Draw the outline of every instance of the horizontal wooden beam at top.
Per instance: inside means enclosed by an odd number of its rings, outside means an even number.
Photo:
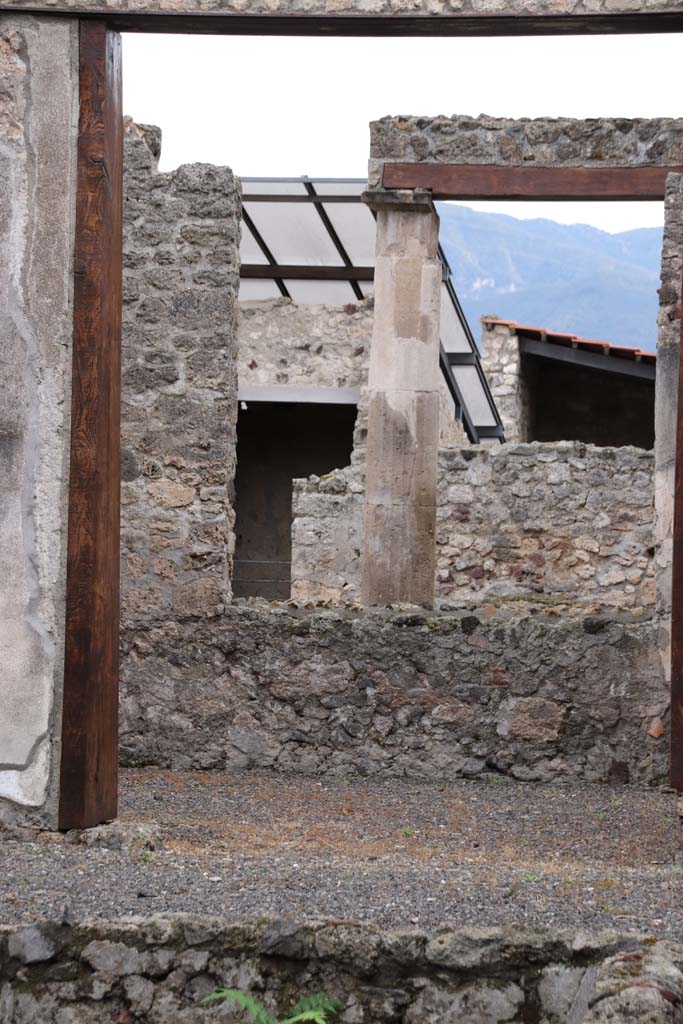
[[[666,176],[671,173],[683,173],[683,166],[669,167],[559,167],[439,164],[431,163],[391,163],[383,165],[383,186],[387,189],[425,189],[431,191],[435,199],[558,201],[564,200],[601,201],[631,201],[664,200]]]
[[[374,267],[326,266],[314,266],[267,264],[242,264],[240,271],[240,277],[246,279],[270,279],[328,281],[374,281]]]
[[[0,2],[0,12],[103,19],[110,28],[121,32],[226,35],[336,36],[359,37],[419,37],[423,36],[450,37],[500,37],[611,34],[662,34],[683,32],[683,12],[650,12],[555,15],[511,15],[485,14],[462,16],[458,14],[401,16],[391,13],[384,15],[326,15],[238,14],[227,12],[114,11],[103,4],[98,8],[60,10],[42,4],[38,1],[34,4],[23,2],[21,7]]]

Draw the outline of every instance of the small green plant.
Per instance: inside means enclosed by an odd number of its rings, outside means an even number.
[[[145,864],[149,863],[152,859],[152,855],[150,851],[146,850],[141,853],[140,858],[141,862]]]
[[[402,834],[406,837],[411,837],[415,835],[414,830],[411,826],[407,826],[402,829]]]
[[[322,994],[318,994],[302,997],[293,1009],[291,1015],[278,1022],[266,1009],[263,1004],[250,995],[235,989],[220,989],[201,1000],[202,1004],[206,1004],[214,1002],[223,1002],[235,1005],[246,1012],[256,1024],[312,1024],[329,1024],[329,1016],[336,1014],[341,1005]]]

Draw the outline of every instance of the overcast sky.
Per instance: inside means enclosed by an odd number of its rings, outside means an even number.
[[[202,161],[229,165],[240,175],[365,177],[369,147],[368,122],[386,114],[487,114],[503,116],[682,116],[680,35],[507,39],[353,39],[124,35],[124,110],[138,121],[156,124],[163,128],[162,170],[169,170],[185,162]],[[611,231],[662,224],[662,203],[536,204],[475,204],[517,216],[546,216],[566,223],[583,222]]]

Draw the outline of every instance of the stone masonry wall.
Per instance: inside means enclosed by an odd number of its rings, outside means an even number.
[[[498,600],[521,596],[545,602],[637,608],[650,615],[654,612],[653,453],[638,448],[600,448],[573,441],[454,449],[440,451],[437,520],[437,599],[453,604],[472,598]],[[361,465],[318,479],[296,482],[294,496],[293,555],[293,596],[298,600],[357,601],[359,592],[363,478]]]
[[[307,609],[257,602],[232,604],[221,616],[151,623],[123,631],[125,654],[121,701],[121,754],[124,765],[155,765],[183,770],[268,768],[313,774],[426,777],[444,779],[496,771],[524,780],[580,779],[658,782],[666,779],[668,691],[661,675],[656,647],[656,624],[633,613],[594,608],[561,613],[519,600],[499,609],[486,600],[455,611]]]
[[[513,329],[506,324],[488,320],[483,320],[481,351],[482,365],[503,423],[506,442],[511,443],[523,442],[529,440],[528,419],[529,415],[527,390],[525,386],[521,369],[521,356],[518,340]]]
[[[359,388],[367,373],[367,355],[372,334],[373,304],[371,299],[343,306],[313,305],[299,305],[286,298],[261,301],[248,300],[240,303],[239,349],[239,385],[283,385],[322,388]]]
[[[219,987],[238,987],[266,1004],[268,1011],[282,1020],[303,994],[324,993],[339,1002],[339,1024],[493,1024],[540,1021],[546,1024],[602,1024],[625,1021],[673,1024],[683,997],[683,946],[640,934],[521,928],[442,928],[430,934],[419,929],[384,931],[372,925],[329,919],[299,921],[274,918],[214,918],[177,914],[113,921],[87,920],[73,927],[52,921],[21,928],[0,927],[0,1013],[5,1024],[31,1024],[76,1021],[87,1024],[143,1020],[151,1024],[192,1024],[236,1017],[198,1004]]]
[[[202,165],[183,166],[168,175],[157,173],[160,131],[126,122],[124,202],[124,284],[122,365],[122,612],[124,621],[143,621],[151,615],[213,614],[231,597],[230,574],[234,544],[232,496],[235,467],[237,396],[237,292],[239,280],[240,184],[229,169]]]
[[[58,801],[59,744],[64,655],[64,631],[71,394],[73,254],[78,106],[78,24],[53,18],[2,13],[0,19],[0,671],[0,818],[55,827]]]
[[[663,241],[658,329],[655,416],[655,478],[657,601],[661,624],[660,649],[665,672],[670,674],[670,625],[672,582],[673,501],[675,476],[676,437],[679,367],[681,301],[681,283],[683,276],[683,175],[668,175],[665,202],[665,223]]]
[[[597,118],[582,120],[563,118],[515,119],[453,115],[433,117],[400,116],[383,118],[371,123],[370,187],[381,187],[382,164],[386,162],[516,165],[547,167],[585,166],[590,167],[621,166],[683,166],[683,119],[660,118],[656,119]]]

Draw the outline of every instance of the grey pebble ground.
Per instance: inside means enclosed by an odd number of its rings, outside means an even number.
[[[161,840],[155,851],[90,848],[50,834],[0,839],[0,918],[4,924],[47,918],[116,917],[174,911],[220,914],[267,914],[351,918],[389,927],[406,926],[537,924],[642,930],[683,941],[683,867],[680,863],[681,831],[674,793],[658,790],[578,784],[538,785],[493,778],[448,783],[354,780],[324,781],[264,773],[184,774],[156,770],[125,773],[121,785],[121,821],[159,825]]]

